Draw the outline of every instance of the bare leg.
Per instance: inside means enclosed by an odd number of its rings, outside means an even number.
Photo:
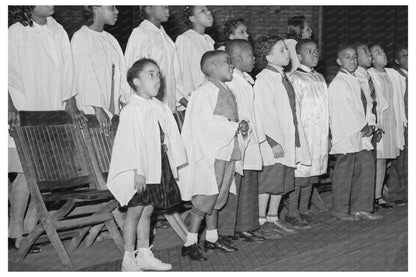
[[[218,221],[218,210],[215,210],[215,208],[209,216],[207,213],[205,220],[206,218],[206,222],[207,230],[212,230],[217,229]]]
[[[270,198],[270,202],[268,212],[267,214],[270,215],[277,215],[278,217],[278,211],[280,203],[282,196],[283,195],[271,195]]]
[[[151,216],[153,212],[154,208],[153,206],[149,205],[150,206],[145,206],[143,210],[137,226],[137,248],[145,248],[149,247],[150,227]]]
[[[383,186],[386,170],[386,159],[377,159],[376,166],[376,178],[375,195],[375,199],[381,198],[382,200],[382,192]],[[381,203],[385,203],[385,201],[381,200]]]
[[[8,235],[11,238],[16,238],[16,246],[18,249],[23,233],[24,235],[24,217],[27,204],[29,197],[29,193],[25,177],[23,173],[18,173],[16,178],[11,184],[11,190],[9,195],[10,207],[10,219]]]
[[[130,207],[128,208],[124,224],[123,233],[123,235],[126,251],[134,252],[135,244],[136,233],[138,226],[139,220],[145,207],[143,206],[138,206],[134,207]]]
[[[264,218],[266,217],[266,213],[269,200],[270,196],[271,195],[266,193],[264,194],[259,194],[259,217]]]

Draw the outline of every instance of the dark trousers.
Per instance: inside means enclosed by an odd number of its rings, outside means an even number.
[[[364,150],[356,153],[340,154],[335,154],[336,161],[334,169],[332,184],[333,202],[333,210],[337,212],[347,213],[357,211],[373,212],[373,205],[375,181],[375,166],[373,152]]]
[[[218,218],[218,234],[226,236],[233,236],[235,232],[252,231],[259,228],[258,215],[259,217],[258,188],[258,171],[244,170],[244,176],[236,174],[236,179],[237,195],[229,194],[228,202],[223,209],[219,211]]]
[[[314,180],[317,180],[317,178],[309,177],[295,177],[295,188],[291,193],[290,191],[288,199],[289,205],[289,210],[287,215],[296,217],[299,216],[299,213],[304,213],[308,211],[313,185]]]

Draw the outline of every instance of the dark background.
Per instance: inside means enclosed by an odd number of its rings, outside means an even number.
[[[293,16],[300,15],[305,15],[313,30],[313,38],[320,44],[321,52],[321,60],[318,69],[324,73],[335,66],[336,50],[339,44],[347,42],[352,43],[359,41],[370,44],[381,43],[389,59],[389,66],[393,65],[395,49],[402,44],[407,44],[408,36],[408,6],[402,6],[208,6],[214,17],[214,26],[208,29],[207,33],[220,45],[223,40],[222,29],[225,21],[232,18],[244,18],[252,41],[261,35],[274,34],[286,37],[287,20]],[[106,30],[115,36],[124,50],[131,31],[141,23],[140,6],[116,6],[119,10],[119,18],[115,26],[107,26]],[[83,24],[82,11],[82,6],[55,6],[55,12],[54,16],[65,28],[70,38]],[[182,15],[183,6],[170,6],[170,17],[168,22],[164,24],[164,28],[174,41],[178,35],[187,29],[183,22]]]

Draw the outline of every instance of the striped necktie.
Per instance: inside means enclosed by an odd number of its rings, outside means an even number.
[[[373,101],[372,112],[375,115],[376,119],[376,124],[377,122],[377,103],[376,98],[375,87],[371,77],[367,71],[367,77],[370,91],[370,95]]]

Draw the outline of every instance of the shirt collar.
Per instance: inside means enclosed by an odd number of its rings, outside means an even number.
[[[400,68],[398,69],[403,72],[407,77],[408,75],[408,71],[406,69]]]
[[[278,71],[279,71],[279,73],[283,74],[284,72],[283,73],[283,68],[279,66],[274,65],[270,63],[268,63],[268,65],[274,68]]]
[[[160,31],[164,30],[162,25],[161,24],[160,28],[158,28],[151,22],[148,20],[146,19],[140,24],[143,25],[146,29],[151,30],[157,32],[162,32]]]
[[[314,70],[302,64],[297,68],[299,68],[308,73],[312,73],[316,70]]]

